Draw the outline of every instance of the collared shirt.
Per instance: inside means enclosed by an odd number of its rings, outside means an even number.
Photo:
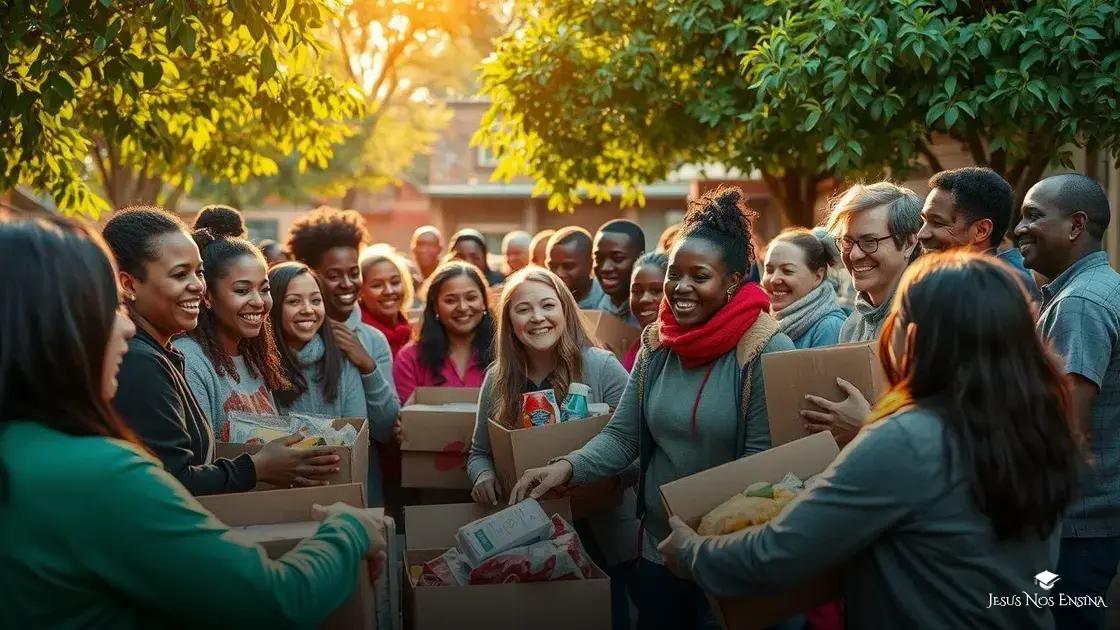
[[[625,300],[621,306],[615,306],[610,295],[604,292],[601,300],[595,309],[608,313],[623,320],[633,326],[638,326],[638,321],[631,311],[630,307],[629,300]]]
[[[1025,266],[1024,258],[1019,250],[1013,247],[1004,251],[990,250],[989,253],[999,259],[1013,267],[1017,272],[1025,287],[1036,303],[1040,303],[1042,299],[1041,292],[1033,275]]]
[[[1043,302],[1037,330],[1060,357],[1066,373],[1080,375],[1100,388],[1090,410],[1088,431],[1089,465],[1084,472],[1079,495],[1067,510],[1063,536],[1081,538],[1120,536],[1120,274],[1109,267],[1105,252],[1095,252],[1079,260],[1042,289]]]
[[[598,309],[601,302],[606,295],[602,289],[597,279],[592,278],[592,284],[586,296],[582,299],[578,300],[579,309],[592,310]]]
[[[485,376],[486,366],[480,364],[477,354],[473,354],[463,374],[459,373],[454,361],[449,356],[445,358],[441,371],[437,376],[420,362],[420,349],[416,342],[409,342],[398,354],[393,363],[393,375],[398,397],[402,404],[407,402],[417,387],[475,388],[480,387]]]

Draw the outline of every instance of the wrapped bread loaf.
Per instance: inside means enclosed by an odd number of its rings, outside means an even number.
[[[738,494],[723,503],[703,517],[697,530],[700,535],[719,535],[733,533],[753,525],[757,525],[767,522],[780,512],[782,505],[777,500],[760,497],[749,497]]]

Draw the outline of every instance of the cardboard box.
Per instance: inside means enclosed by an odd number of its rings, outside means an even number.
[[[466,464],[475,425],[476,411],[450,411],[416,408],[415,405],[441,405],[451,403],[474,403],[476,410],[479,393],[479,388],[454,388],[418,387],[401,409],[402,441],[402,487],[437,489],[470,489],[471,485],[466,472]]]
[[[847,396],[835,381],[841,377],[856,386],[873,404],[886,389],[886,379],[879,362],[877,341],[762,354],[762,364],[772,444],[776,446],[808,436],[800,411],[809,407],[804,398],[810,394],[834,401],[841,401]]]
[[[264,549],[270,558],[277,559],[316,531],[319,525],[311,519],[311,509],[314,504],[329,505],[338,501],[362,508],[366,506],[363,484],[344,484],[329,486],[275,490],[260,492],[216,495],[196,497],[200,504],[233,530],[232,535],[237,539],[258,544]],[[356,585],[352,596],[319,627],[326,629],[339,630],[358,628],[374,630],[378,627],[375,593],[364,562],[355,577]]]
[[[620,361],[625,358],[631,347],[640,337],[642,330],[611,314],[597,310],[581,310],[580,314],[597,345],[613,352]]]
[[[430,587],[418,586],[410,569],[439,556],[454,545],[457,528],[494,512],[476,504],[429,505],[404,507],[407,532],[404,556],[406,579],[406,614],[413,630],[532,628],[536,630],[610,629],[611,620],[610,581],[600,568],[593,564],[593,577],[583,580],[489,585]],[[541,502],[548,515],[558,513],[570,522],[572,517],[566,500]]]
[[[354,446],[333,446],[316,448],[327,448],[340,457],[340,471],[326,478],[332,484],[367,483],[368,474],[370,441],[368,424],[364,418],[340,418],[333,421],[334,428],[340,429],[347,424],[352,425],[359,431]],[[263,444],[252,444],[219,442],[215,446],[215,457],[232,459],[244,453],[254,454],[263,448]],[[263,483],[258,483],[254,490],[270,490],[276,487]]]
[[[492,420],[488,424],[492,455],[496,472],[503,490],[508,493],[526,470],[546,465],[553,459],[567,454],[582,447],[602,430],[612,417],[608,414],[584,419],[534,427],[510,430]],[[621,489],[612,480],[571,489],[572,510],[577,518],[619,503],[622,497]]]
[[[752,483],[762,481],[777,482],[789,472],[805,479],[823,471],[840,452],[830,433],[818,433],[746,458],[740,459],[661,486],[660,493],[669,514],[679,516],[695,529],[703,516]],[[821,575],[800,586],[775,592],[764,597],[720,599],[708,597],[724,629],[742,629],[765,628],[797,613],[841,597],[840,571],[834,567],[821,567]]]

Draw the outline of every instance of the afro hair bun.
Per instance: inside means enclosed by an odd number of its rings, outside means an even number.
[[[231,207],[223,205],[209,205],[202,208],[195,220],[194,225],[195,230],[206,230],[211,235],[211,240],[226,237],[243,237],[245,233],[244,221],[240,212]]]

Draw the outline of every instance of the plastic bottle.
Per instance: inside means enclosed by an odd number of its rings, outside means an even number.
[[[590,387],[582,383],[574,382],[569,385],[569,392],[562,405],[560,414],[562,422],[566,421],[584,419],[590,416],[588,405],[588,398],[590,395]]]

